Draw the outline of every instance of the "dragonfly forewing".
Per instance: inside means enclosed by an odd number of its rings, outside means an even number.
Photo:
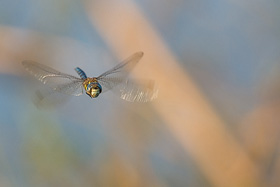
[[[44,65],[31,61],[25,61],[22,63],[26,70],[38,80],[52,89],[58,92],[70,95],[78,96],[82,94],[83,90],[82,86],[83,80],[74,76],[62,73],[58,71]]]

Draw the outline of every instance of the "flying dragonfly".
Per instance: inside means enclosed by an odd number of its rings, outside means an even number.
[[[107,71],[96,77],[88,77],[84,71],[80,68],[76,66],[75,70],[79,77],[74,76],[60,72],[47,66],[31,61],[23,61],[22,63],[25,69],[32,75],[41,82],[49,87],[53,92],[57,92],[68,95],[79,96],[85,92],[89,97],[93,98],[97,98],[100,94],[110,90],[116,94],[121,98],[127,101],[134,102],[148,102],[154,100],[158,94],[158,90],[155,85],[153,81],[147,81],[142,84],[137,83],[129,78],[128,76],[130,72],[135,66],[143,56],[143,52],[137,52],[120,63],[111,69]],[[48,96],[43,95],[38,92],[41,100]]]

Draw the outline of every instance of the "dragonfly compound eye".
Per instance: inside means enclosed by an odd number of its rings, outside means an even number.
[[[90,97],[94,98],[98,97],[98,96],[102,91],[101,85],[97,82],[90,82],[86,87],[86,92]]]

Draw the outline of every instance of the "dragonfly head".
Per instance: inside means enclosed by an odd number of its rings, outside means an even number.
[[[101,92],[102,92],[102,88],[100,84],[96,81],[98,80],[87,80],[89,81],[85,81],[84,86],[87,96],[88,94],[91,98],[95,98],[98,97]]]

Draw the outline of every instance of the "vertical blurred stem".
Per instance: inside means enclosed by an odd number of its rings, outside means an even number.
[[[191,155],[211,183],[215,186],[232,186],[236,187],[247,186],[259,186],[258,170],[242,149],[240,145],[236,142],[224,123],[215,113],[198,90],[188,75],[183,71],[167,46],[139,9],[132,1],[104,0],[106,1],[86,1],[85,6],[93,25],[111,48],[117,55],[123,58],[138,50],[142,50],[146,53],[143,61],[147,61],[144,66],[138,67],[137,75],[141,75],[141,72],[145,72],[145,75],[155,77],[160,84],[160,89],[159,98],[153,104],[157,112],[166,123],[174,135],[183,146]]]
[[[279,125],[280,117],[279,113],[280,109],[280,105],[279,101],[273,101],[273,103],[265,103],[256,108],[250,113],[246,116],[244,120],[240,125],[240,133],[243,139],[244,143],[244,147],[246,147],[253,160],[258,164],[261,169],[262,174],[267,181],[272,180],[271,183],[276,183],[270,186],[277,186],[280,182],[279,176],[280,166],[279,149],[280,126]],[[269,171],[269,178],[268,176]]]

